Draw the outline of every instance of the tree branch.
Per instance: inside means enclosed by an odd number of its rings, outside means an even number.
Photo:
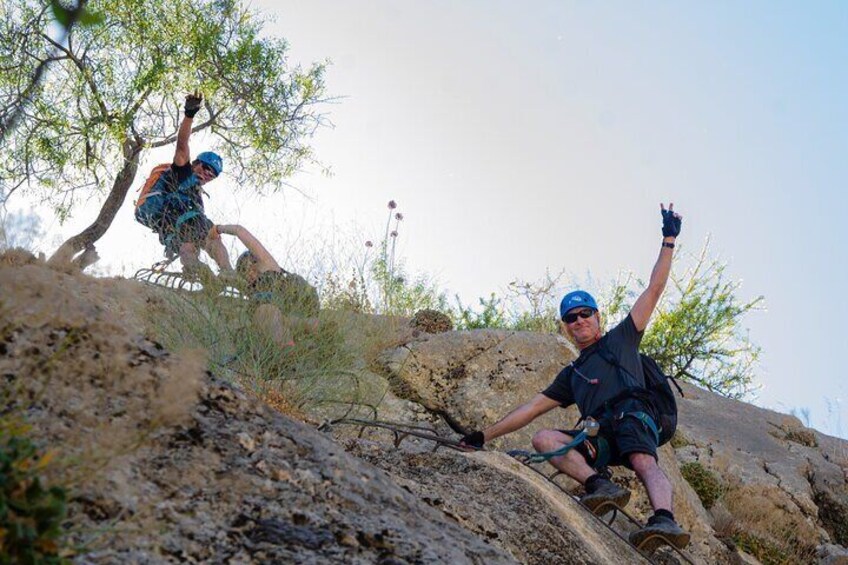
[[[52,39],[46,34],[42,33],[41,35],[58,50],[65,53],[78,69],[82,75],[85,81],[93,95],[101,113],[101,117],[108,123],[110,119],[108,108],[103,100],[98,88],[91,75],[84,61],[80,60],[70,49]]]
[[[111,224],[119,208],[124,201],[136,174],[140,155],[142,148],[127,138],[123,144],[123,154],[124,160],[123,167],[115,178],[112,188],[97,217],[93,223],[79,234],[68,239],[53,255],[48,261],[52,264],[62,264],[70,262],[79,251],[93,247],[93,242],[97,241],[105,232]]]
[[[205,122],[191,129],[192,134],[205,129],[213,125],[216,119],[223,111],[223,109],[213,115]],[[152,148],[156,148],[169,145],[175,142],[177,137],[176,132],[167,137],[158,141],[152,143],[147,147]]]

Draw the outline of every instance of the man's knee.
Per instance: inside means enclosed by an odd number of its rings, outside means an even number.
[[[633,469],[638,474],[658,468],[658,464],[656,459],[652,454],[636,452],[629,454],[628,458]]]
[[[549,451],[560,447],[571,441],[571,438],[565,434],[556,430],[542,430],[533,435],[532,444],[536,451]]]

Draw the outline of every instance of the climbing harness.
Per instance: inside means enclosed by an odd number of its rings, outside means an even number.
[[[189,220],[202,215],[200,211],[196,210],[190,210],[181,214],[176,220],[170,234],[165,237],[164,243],[167,257],[172,259],[178,257],[178,252],[175,251],[173,244],[177,237],[183,224]]]
[[[576,435],[572,441],[561,448],[554,451],[546,452],[531,452],[523,450],[511,450],[506,453],[525,464],[532,464],[545,462],[555,457],[564,456],[572,449],[578,446],[588,438],[597,436],[601,425],[595,419],[587,418],[583,423],[583,429]]]

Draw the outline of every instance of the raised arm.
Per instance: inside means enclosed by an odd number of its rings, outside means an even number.
[[[273,257],[261,243],[245,228],[239,225],[217,225],[216,229],[218,233],[232,235],[236,236],[245,246],[251,253],[257,261],[259,272],[271,271],[279,271],[281,268]]]
[[[682,217],[673,211],[673,203],[670,203],[668,210],[660,203],[663,220],[663,239],[658,259],[653,268],[647,288],[636,301],[630,314],[637,330],[641,332],[645,330],[652,314],[665,288],[670,274],[673,255],[674,243],[681,230]]]
[[[200,109],[203,97],[201,93],[196,91],[186,96],[184,111],[184,117],[179,128],[177,137],[175,153],[173,162],[175,165],[182,166],[190,162],[189,138],[192,131],[193,118]]]
[[[462,443],[471,447],[481,447],[484,443],[517,430],[527,425],[538,417],[554,408],[559,407],[560,403],[540,393],[526,403],[512,411],[499,421],[481,432],[477,431],[469,434],[463,438]]]

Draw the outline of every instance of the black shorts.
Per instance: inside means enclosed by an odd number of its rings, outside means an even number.
[[[586,459],[588,464],[597,470],[607,466],[624,466],[632,469],[628,456],[633,453],[644,453],[652,456],[657,460],[657,438],[649,426],[637,417],[627,415],[622,418],[613,420],[610,424],[605,423],[596,437],[591,437],[574,448]],[[566,434],[574,438],[581,430],[560,430]],[[636,412],[640,407],[631,405],[628,410]]]
[[[185,243],[193,243],[201,246],[214,224],[201,211],[197,214],[179,221],[179,215],[172,213],[163,217],[162,227],[158,232],[160,243],[165,246],[166,255],[171,256],[177,255],[181,246]]]

